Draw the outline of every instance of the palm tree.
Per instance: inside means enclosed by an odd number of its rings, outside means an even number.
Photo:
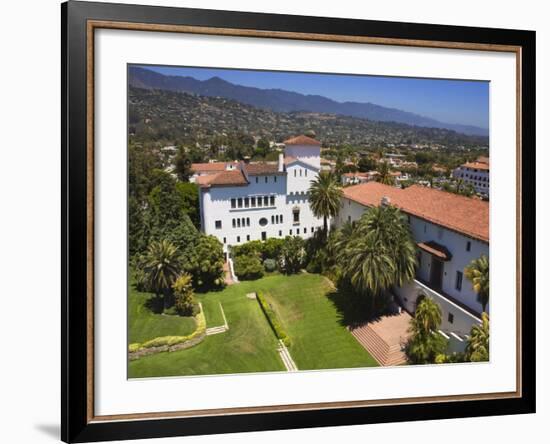
[[[388,163],[384,161],[383,161],[379,164],[378,171],[377,181],[383,184],[388,185],[393,185],[395,184],[395,180],[391,174]]]
[[[416,255],[416,248],[408,225],[400,210],[392,206],[381,206],[372,208],[365,212],[353,230],[345,248],[341,250],[338,255],[339,259],[342,264],[343,272],[350,280],[353,286],[362,292],[371,293],[374,311],[375,299],[384,291],[395,285],[400,286],[414,277],[417,260]]]
[[[341,187],[335,175],[330,172],[322,171],[312,182],[309,189],[310,197],[310,206],[313,213],[318,218],[323,217],[323,227],[325,235],[328,231],[328,218],[337,216],[339,211],[342,194]]]
[[[166,240],[158,241],[150,244],[144,260],[143,270],[149,287],[155,294],[157,298],[162,294],[164,297],[164,303],[165,307],[168,305],[171,288],[181,270],[180,256],[176,247],[170,242]]]
[[[438,330],[442,320],[442,313],[438,304],[431,298],[421,294],[418,298],[422,297],[415,310],[414,323],[415,324],[414,329],[421,334],[427,334],[432,332]]]
[[[447,346],[447,342],[444,337],[437,333],[441,323],[442,315],[440,307],[432,298],[424,296],[417,306],[414,317],[410,321],[409,332],[412,334],[405,348],[408,358],[414,363],[432,363],[436,361],[436,357],[444,353]]]
[[[489,317],[486,313],[482,313],[482,325],[474,325],[472,328],[466,349],[466,353],[470,361],[474,362],[485,361],[489,361]]]
[[[471,261],[469,265],[465,269],[465,275],[472,283],[474,291],[478,294],[482,307],[484,313],[489,302],[489,260],[487,256],[483,255],[479,258]]]

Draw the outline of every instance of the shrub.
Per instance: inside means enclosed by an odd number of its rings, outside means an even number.
[[[267,258],[269,259],[265,259],[263,264],[266,272],[274,272],[277,268],[277,263],[275,259]]]
[[[242,255],[236,257],[234,263],[234,267],[235,273],[240,280],[253,280],[261,278],[264,274],[264,269],[261,262],[259,258],[255,256],[250,256]]]
[[[306,252],[304,247],[305,243],[303,239],[297,236],[291,237],[287,236],[284,240],[281,250],[281,253],[279,258],[281,269],[287,274],[291,274],[299,272],[304,265],[306,257]]]
[[[193,306],[195,302],[191,275],[184,273],[178,277],[172,286],[175,302],[174,306],[177,313],[183,316],[190,316],[193,312]]]
[[[232,246],[232,253],[234,258],[241,256],[256,256],[259,258],[262,256],[263,246],[261,241],[256,240],[254,241],[250,241],[241,245],[236,246]]]
[[[222,245],[216,237],[209,235],[201,235],[195,247],[185,250],[183,257],[183,267],[186,272],[192,275],[193,279],[193,284],[195,288],[206,289],[217,287],[223,287],[225,283],[224,276],[223,266],[225,259]]]
[[[279,257],[284,241],[283,239],[273,238],[268,238],[262,245],[262,256],[264,260],[268,259],[272,259],[276,260]]]
[[[259,303],[261,308],[277,338],[281,340],[286,347],[290,347],[291,343],[289,336],[287,335],[278,318],[276,314],[266,300],[262,293],[257,293],[257,299]]]

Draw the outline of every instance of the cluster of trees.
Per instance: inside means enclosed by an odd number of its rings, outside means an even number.
[[[415,364],[463,362],[480,362],[489,360],[489,317],[486,313],[482,313],[482,324],[472,326],[468,340],[465,352],[448,354],[447,350],[448,340],[438,333],[442,315],[439,305],[431,298],[420,294],[415,314],[411,321],[410,330],[412,334],[405,350],[410,361]]]
[[[465,275],[472,283],[474,290],[478,295],[482,306],[481,324],[472,326],[465,353],[446,354],[447,340],[437,333],[441,324],[441,310],[438,304],[432,299],[420,294],[414,316],[411,322],[410,330],[412,334],[406,348],[407,355],[413,363],[476,362],[489,360],[489,315],[485,312],[489,301],[489,259],[483,254],[480,258],[472,260],[465,270]]]
[[[288,274],[293,274],[299,272],[305,265],[307,261],[306,242],[301,238],[297,236],[288,236],[284,239],[270,238],[265,241],[251,241],[239,246],[233,247],[232,251],[235,273],[240,280],[251,280],[263,277],[265,272],[272,272],[278,269],[283,273]]]
[[[223,269],[224,257],[222,244],[214,237],[202,234],[199,230],[200,226],[198,187],[194,184],[186,182],[187,176],[180,174],[191,165],[182,156],[176,179],[162,168],[162,160],[157,150],[130,143],[129,148],[129,253],[138,288],[142,291],[154,293],[157,300],[162,299],[164,309],[187,315],[193,312],[193,289],[207,289],[224,286],[224,274]]]

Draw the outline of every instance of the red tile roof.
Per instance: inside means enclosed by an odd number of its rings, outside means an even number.
[[[474,162],[468,162],[461,166],[474,169],[487,170],[488,172],[489,168],[489,164],[481,162],[476,161]]]
[[[300,135],[289,139],[284,141],[285,146],[286,145],[301,145],[320,146],[321,144],[322,143],[310,137],[304,135]]]
[[[196,173],[203,172],[205,173],[210,172],[216,172],[225,171],[226,167],[226,163],[224,162],[213,162],[211,163],[192,163],[191,168],[192,172]]]
[[[214,186],[240,186],[247,185],[248,183],[241,170],[233,170],[231,171],[224,171],[207,175],[197,177],[196,182],[201,188],[208,188]]]
[[[345,197],[366,206],[374,206],[379,205],[383,197],[389,198],[390,204],[396,206],[406,213],[485,242],[489,242],[489,206],[488,202],[426,187],[419,185],[413,185],[405,189],[401,189],[376,182],[370,182],[345,188],[343,192]]]
[[[278,174],[282,175],[285,172],[278,172],[278,162],[254,162],[247,164],[243,164],[243,167],[249,175],[273,175]]]

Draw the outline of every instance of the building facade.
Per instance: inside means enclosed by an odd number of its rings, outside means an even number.
[[[320,170],[320,142],[306,136],[299,136],[285,141],[285,152],[280,154],[278,162],[245,162],[231,163],[215,167],[213,172],[208,173],[203,166],[193,165],[194,180],[199,186],[200,213],[202,230],[207,234],[216,236],[224,246],[224,251],[228,252],[228,247],[254,240],[265,240],[272,237],[283,238],[290,235],[307,238],[323,226],[323,221],[313,215],[309,205],[309,190],[311,183],[317,176]]]
[[[464,270],[471,261],[484,255],[489,257],[489,204],[483,201],[416,185],[403,189],[393,187],[374,182],[344,188],[340,212],[336,222],[340,226],[347,222],[357,221],[369,207],[380,205],[395,205],[405,214],[418,249],[418,265],[415,279],[402,287],[393,289],[393,294],[404,308],[412,314],[415,310],[420,297],[430,296],[441,306],[442,314],[441,333],[450,339],[451,348],[455,350],[463,350],[466,337],[474,324],[480,323],[481,304],[472,284],[465,276]]]
[[[458,180],[458,179],[463,180],[464,183],[472,185],[476,192],[485,196],[489,196],[490,186],[490,176],[489,157],[480,157],[474,162],[468,162],[462,165],[453,171],[453,177]]]

